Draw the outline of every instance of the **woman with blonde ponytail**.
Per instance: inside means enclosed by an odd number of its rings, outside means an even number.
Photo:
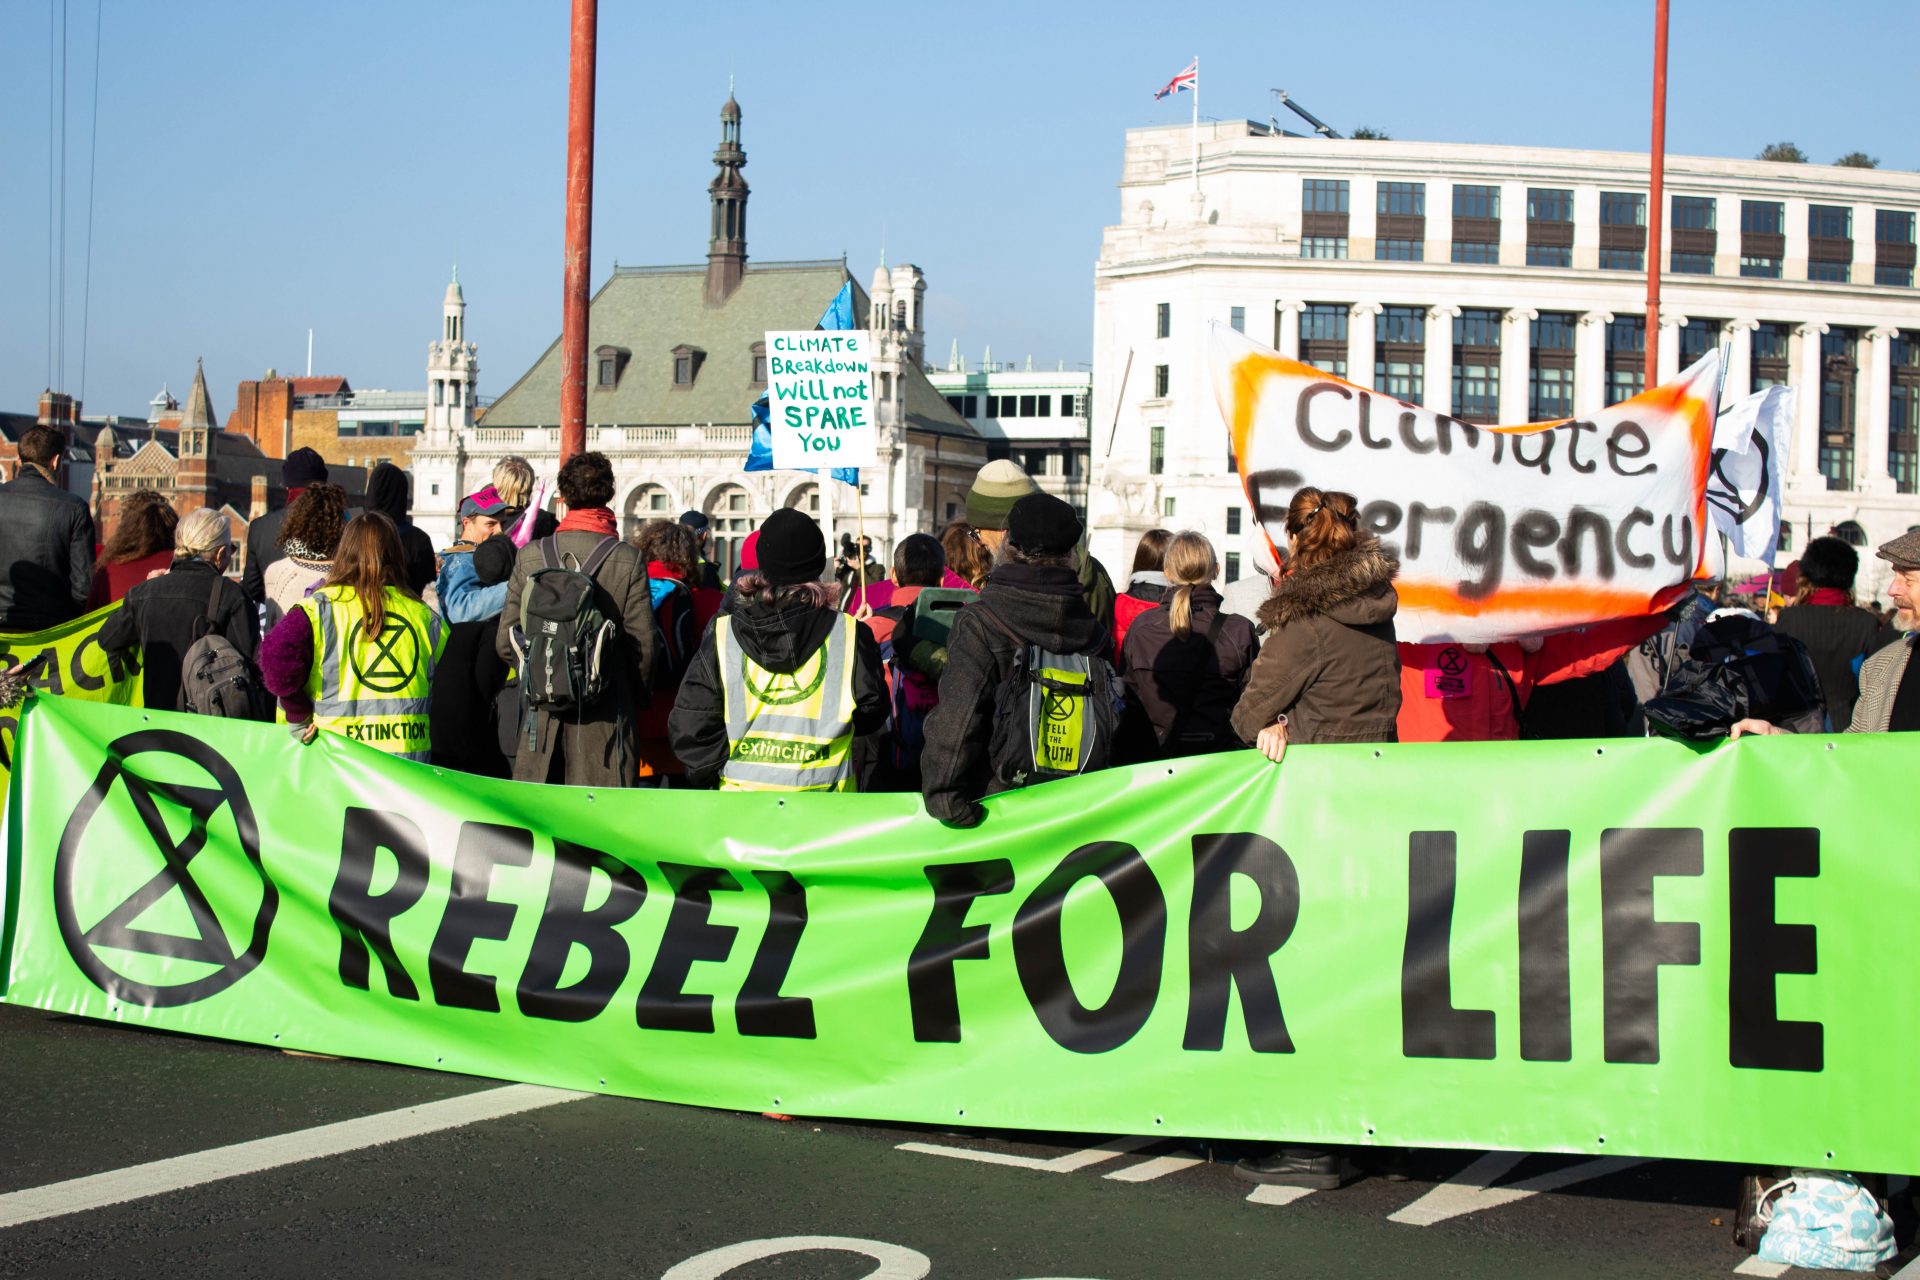
[[[1166,544],[1161,570],[1168,584],[1163,602],[1131,622],[1122,653],[1121,669],[1134,696],[1129,701],[1130,730],[1124,739],[1135,744],[1134,758],[1159,759],[1237,748],[1240,744],[1231,724],[1232,711],[1246,685],[1260,647],[1250,620],[1221,612],[1221,596],[1213,585],[1219,567],[1213,546],[1202,534],[1189,531],[1172,536]]]

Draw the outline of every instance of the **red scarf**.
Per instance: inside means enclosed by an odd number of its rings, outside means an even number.
[[[649,578],[687,582],[687,574],[678,566],[655,560],[648,563],[648,574]]]
[[[1813,590],[1805,603],[1812,605],[1846,607],[1852,604],[1847,591],[1828,587],[1820,587]]]
[[[610,509],[603,506],[598,506],[569,511],[558,523],[557,532],[582,531],[608,536],[617,536],[617,528],[614,515]]]

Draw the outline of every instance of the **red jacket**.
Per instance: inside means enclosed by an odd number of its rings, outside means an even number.
[[[1515,709],[1525,710],[1535,688],[1601,672],[1647,637],[1661,631],[1669,622],[1664,614],[1610,620],[1577,630],[1548,635],[1536,652],[1528,653],[1517,643],[1499,643],[1477,653],[1457,644],[1399,644],[1402,694],[1396,729],[1401,742],[1516,740],[1521,732]]]

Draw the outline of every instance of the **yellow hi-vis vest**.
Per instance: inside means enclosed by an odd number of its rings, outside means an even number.
[[[429,757],[429,701],[434,669],[446,645],[446,624],[430,607],[389,587],[385,590],[383,627],[378,637],[363,634],[364,610],[352,589],[335,585],[315,592],[299,603],[312,626],[314,657],[305,688],[318,726],[403,758],[425,762]]]
[[[850,755],[854,704],[852,681],[856,621],[842,613],[819,649],[792,674],[769,672],[757,664],[738,643],[731,615],[717,618],[715,635],[729,755],[720,772],[720,788],[771,791],[853,791]]]

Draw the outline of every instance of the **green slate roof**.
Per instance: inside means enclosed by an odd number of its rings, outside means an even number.
[[[706,423],[744,425],[765,385],[752,383],[752,348],[770,330],[810,330],[849,276],[842,260],[748,264],[738,289],[723,305],[709,306],[705,300],[706,266],[619,267],[589,303],[587,424],[636,426]],[[484,415],[486,427],[551,426],[559,424],[560,344],[557,338],[536,362]],[[975,436],[972,426],[952,409],[917,367],[906,374],[906,416],[910,428],[946,435]],[[596,386],[597,364],[593,353],[603,345],[623,349],[628,356],[615,388]],[[673,385],[673,350],[684,345],[705,353],[692,387]],[[870,305],[866,292],[854,281],[855,320],[864,326]]]

